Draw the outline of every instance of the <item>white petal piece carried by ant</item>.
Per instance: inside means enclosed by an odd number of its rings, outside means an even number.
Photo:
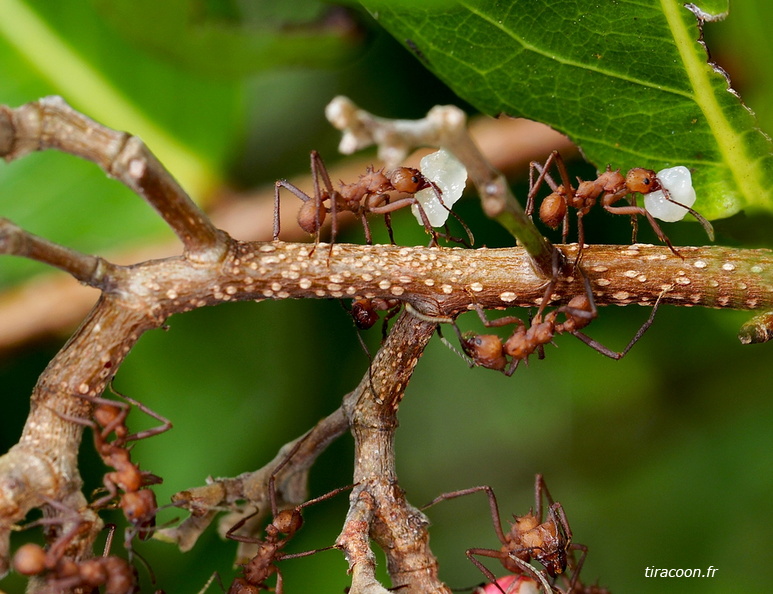
[[[432,227],[440,227],[444,225],[449,215],[449,210],[452,206],[461,196],[465,188],[467,177],[467,172],[463,164],[448,151],[441,149],[422,158],[420,162],[420,171],[424,176],[435,184],[442,194],[442,205],[435,189],[430,187],[416,192],[415,197],[424,210]],[[419,224],[424,224],[416,204],[410,207]]]
[[[643,197],[646,210],[656,218],[668,222],[675,222],[684,218],[688,211],[684,208],[673,202],[674,201],[691,208],[696,200],[696,194],[691,181],[691,175],[689,169],[683,165],[665,169],[657,173],[657,177],[664,189],[668,191],[671,200],[667,199],[663,190],[653,191]]]

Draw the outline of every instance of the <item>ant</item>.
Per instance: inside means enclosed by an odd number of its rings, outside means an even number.
[[[663,292],[657,300],[648,319],[639,329],[623,351],[615,352],[581,332],[598,314],[589,279],[579,267],[578,269],[584,280],[585,294],[575,296],[565,305],[543,314],[544,308],[549,301],[555,285],[556,275],[548,285],[544,294],[540,308],[528,328],[520,318],[513,316],[507,316],[489,321],[481,307],[475,303],[476,310],[485,327],[498,327],[515,323],[516,328],[504,343],[499,336],[491,334],[462,334],[457,325],[453,324],[464,352],[471,360],[471,366],[475,365],[501,371],[508,377],[513,374],[522,360],[528,364],[528,357],[537,351],[541,360],[544,356],[542,350],[545,344],[551,343],[556,334],[569,333],[600,353],[615,360],[623,358],[653,323]],[[564,316],[564,322],[557,321],[559,314]]]
[[[102,508],[117,498],[117,507],[121,508],[127,520],[132,524],[142,540],[146,540],[151,537],[155,527],[155,518],[158,508],[154,492],[143,487],[162,483],[161,478],[149,472],[140,470],[138,464],[132,462],[130,449],[125,446],[128,442],[141,440],[168,431],[172,426],[171,422],[139,402],[115,390],[111,383],[111,390],[130,404],[103,398],[79,395],[95,405],[92,416],[94,420],[84,419],[62,415],[63,418],[91,427],[94,437],[95,448],[105,464],[116,469],[104,475],[103,484],[109,493],[91,504],[94,509]],[[143,412],[161,422],[161,425],[138,433],[130,434],[125,422],[129,412],[129,405],[134,405]],[[134,535],[127,534],[127,542]],[[110,434],[114,434],[114,439],[109,441]]]
[[[502,545],[500,549],[470,548],[465,552],[468,558],[502,594],[507,594],[494,575],[476,556],[498,558],[506,570],[517,575],[527,575],[534,578],[539,583],[546,594],[553,594],[553,589],[544,573],[530,564],[531,559],[541,563],[549,576],[553,578],[564,573],[569,565],[573,571],[573,577],[570,583],[569,592],[574,590],[588,547],[572,542],[573,536],[561,504],[552,499],[541,473],[535,476],[535,507],[523,516],[515,516],[509,532],[505,533],[502,528],[497,501],[492,488],[484,485],[442,494],[423,506],[422,511],[439,502],[485,490],[488,497],[493,527]],[[548,503],[547,518],[543,521],[542,509],[543,495]],[[575,562],[573,551],[581,551],[580,560]]]
[[[382,343],[387,338],[388,323],[394,316],[398,314],[402,306],[402,302],[394,298],[371,298],[373,299],[362,298],[353,301],[351,307],[351,313],[355,326],[360,330],[367,330],[374,326],[379,319],[378,311],[385,311],[386,313],[383,319],[382,326]]]
[[[547,182],[553,192],[543,200],[539,210],[539,216],[543,223],[555,230],[563,221],[562,242],[566,243],[569,227],[569,207],[575,208],[577,212],[579,249],[575,263],[575,268],[580,260],[584,244],[584,235],[583,218],[600,198],[603,209],[613,214],[630,215],[634,226],[633,241],[636,235],[636,215],[645,216],[658,238],[666,244],[674,255],[685,259],[676,249],[656,221],[652,213],[636,204],[636,194],[645,195],[659,190],[663,191],[664,199],[685,209],[700,222],[710,239],[714,238],[712,226],[704,217],[688,206],[674,200],[654,171],[642,168],[633,168],[624,177],[619,170],[612,171],[610,166],[594,180],[584,181],[577,178],[578,184],[577,188],[573,187],[563,159],[558,151],[553,151],[543,166],[536,162],[530,162],[530,189],[527,200],[526,214],[531,216],[535,207],[535,196],[543,182]],[[547,171],[554,163],[561,178],[561,185],[557,185]],[[613,206],[624,197],[630,197],[631,204],[626,206]],[[535,169],[539,174],[535,182],[534,178]]]
[[[70,530],[55,541],[47,551],[37,543],[27,543],[18,548],[13,559],[13,566],[18,573],[28,576],[38,576],[46,572],[47,591],[60,592],[68,591],[74,588],[95,588],[104,585],[106,594],[130,594],[136,591],[136,572],[129,562],[119,557],[107,555],[112,538],[112,530],[106,542],[104,556],[78,561],[66,555],[67,549],[74,538],[84,531],[89,522],[80,518],[77,524]],[[36,521],[26,527],[37,523],[52,521],[49,519]],[[61,517],[58,522],[65,523]]]
[[[286,180],[277,180],[275,186],[273,241],[277,241],[280,233],[280,188],[285,188],[303,201],[297,217],[300,227],[307,232],[316,236],[315,245],[319,243],[322,224],[329,212],[332,220],[331,235],[331,249],[338,232],[337,213],[348,211],[359,217],[364,229],[367,245],[372,244],[372,235],[367,219],[369,213],[384,215],[391,244],[395,244],[391,222],[391,213],[408,206],[416,205],[422,223],[432,238],[431,245],[437,245],[438,233],[434,230],[424,209],[414,195],[421,190],[432,187],[442,205],[442,191],[416,168],[399,167],[389,172],[368,167],[365,174],[360,176],[357,181],[349,184],[340,183],[339,189],[334,189],[324,162],[317,151],[311,151],[310,159],[314,188],[314,197],[310,196]],[[390,196],[390,192],[397,192],[409,195],[393,200]],[[472,236],[466,225],[462,223],[472,243]],[[458,239],[446,236],[450,240],[465,243]],[[457,214],[448,209],[451,214],[461,221]]]
[[[339,488],[289,509],[278,510],[276,498],[276,477],[281,470],[299,450],[307,437],[303,437],[295,444],[288,454],[270,475],[268,483],[269,499],[273,520],[265,527],[265,536],[263,540],[251,536],[235,534],[247,521],[259,513],[259,510],[243,518],[228,530],[225,537],[240,542],[257,545],[257,552],[254,557],[242,565],[243,577],[236,577],[228,590],[228,594],[256,594],[262,590],[271,590],[265,581],[276,573],[275,594],[283,594],[283,579],[281,571],[276,565],[277,561],[309,556],[321,551],[333,548],[333,546],[297,553],[283,553],[282,550],[303,524],[301,509],[328,499],[352,487],[348,486]]]

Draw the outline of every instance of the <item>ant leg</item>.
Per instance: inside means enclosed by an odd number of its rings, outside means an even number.
[[[659,239],[665,243],[674,254],[684,260],[684,256],[675,248],[669,239],[662,230],[652,215],[644,208],[636,206],[624,206],[620,207],[607,205],[603,205],[604,209],[613,214],[617,214],[640,215],[645,216]]]
[[[503,554],[502,552],[488,549],[472,548],[466,551],[465,553],[469,560],[485,575],[487,579],[499,589],[502,594],[506,594],[502,587],[499,584],[495,575],[477,559],[473,555],[479,555],[494,558],[501,559]]]
[[[381,345],[385,342],[388,336],[388,322],[401,311],[402,303],[398,303],[398,304],[388,309],[384,316],[382,324],[382,338]]]
[[[553,151],[546,161],[544,165],[534,161],[530,162],[529,179],[529,184],[530,188],[525,209],[525,213],[531,217],[533,213],[535,204],[535,196],[543,182],[547,182],[553,193],[557,190],[558,186],[548,172],[550,165],[557,159],[558,151]],[[539,175],[535,182],[533,176],[534,170],[538,171]]]
[[[160,426],[130,435],[124,438],[123,442],[130,441],[136,441],[163,433],[171,429],[173,425],[170,421],[140,402],[118,391],[114,386],[112,380],[109,387],[113,393],[122,398],[137,408],[144,413],[161,422]]]
[[[330,247],[328,257],[329,260],[337,233],[337,194],[333,189],[329,174],[322,158],[316,150],[311,151],[311,168],[315,194],[315,219],[316,235],[315,246],[312,253],[320,241],[321,231],[320,211],[322,207],[322,194],[319,182],[321,177],[330,201],[331,225],[331,232]]]
[[[371,231],[369,226],[365,212],[360,213],[361,218],[361,222],[363,226],[365,234],[366,242],[367,245],[372,245],[373,243]]]
[[[384,219],[385,225],[387,230],[391,245],[395,245],[396,243],[394,239],[393,230],[391,223],[391,213],[387,212],[384,215]],[[390,199],[388,195],[385,195],[385,202],[387,206],[390,202]]]
[[[512,554],[508,554],[509,559],[518,565],[523,570],[524,574],[534,576],[546,594],[553,594],[554,589],[547,580],[543,572],[536,569],[532,565]],[[572,592],[571,588],[568,592]]]
[[[572,570],[572,578],[570,581],[568,592],[571,593],[575,591],[575,588],[578,583],[580,573],[588,552],[587,546],[579,544],[572,543],[569,548],[573,551],[568,557],[570,566]],[[573,552],[577,550],[581,551],[579,561],[575,561]]]
[[[596,350],[600,353],[610,358],[617,360],[622,359],[649,328],[653,322],[661,300],[666,291],[663,291],[656,302],[649,317],[636,333],[624,350],[620,352],[613,351],[607,347],[584,334],[578,331],[573,333],[576,337],[592,348]]]
[[[714,232],[713,227],[708,220],[693,209],[671,198],[670,194],[671,193],[664,189],[664,196],[666,200],[685,209],[701,224],[708,236],[710,241],[714,241]]]
[[[260,514],[260,509],[256,507],[256,511],[243,517],[226,532],[225,537],[231,540],[250,544],[254,544],[257,539],[251,536],[234,534],[235,532],[244,526],[251,519]]]
[[[501,521],[496,498],[492,488],[486,485],[482,485],[461,490],[442,494],[437,497],[427,504],[420,508],[422,511],[442,501],[448,500],[478,492],[485,491],[488,498],[492,522],[494,528],[498,538],[502,544],[506,544],[507,542],[501,526]]]

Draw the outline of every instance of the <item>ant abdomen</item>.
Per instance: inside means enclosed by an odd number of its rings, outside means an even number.
[[[278,532],[287,535],[293,535],[303,526],[303,519],[299,511],[295,509],[287,509],[279,512],[272,523]]]
[[[321,202],[317,203],[313,200],[308,200],[303,203],[298,212],[297,219],[300,227],[309,234],[314,234],[318,231],[325,219],[327,211],[325,207]]]
[[[562,222],[566,216],[567,208],[566,202],[562,195],[557,192],[554,192],[547,196],[540,205],[539,214],[540,220],[552,229],[556,229]]]

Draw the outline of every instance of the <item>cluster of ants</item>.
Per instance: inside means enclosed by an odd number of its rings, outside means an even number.
[[[522,360],[526,362],[535,351],[541,359],[544,355],[544,345],[551,343],[556,334],[570,333],[602,354],[614,359],[622,359],[652,323],[660,300],[655,303],[652,313],[623,351],[613,351],[581,332],[597,315],[592,289],[580,265],[585,239],[583,219],[597,202],[609,213],[630,216],[633,228],[632,241],[636,238],[638,216],[644,216],[656,234],[676,256],[683,257],[662,230],[651,212],[637,204],[636,196],[662,192],[665,200],[682,208],[697,219],[713,240],[713,230],[710,223],[692,208],[674,200],[654,171],[642,168],[633,168],[625,175],[608,167],[594,180],[577,180],[577,187],[573,185],[561,155],[554,150],[544,164],[530,163],[530,188],[527,199],[526,215],[533,216],[539,189],[546,183],[552,192],[543,199],[538,212],[540,220],[554,230],[562,225],[562,241],[568,238],[570,209],[576,210],[579,246],[572,270],[584,280],[585,293],[574,297],[564,305],[545,313],[557,281],[567,266],[562,262],[554,261],[553,276],[547,286],[539,309],[528,325],[512,315],[489,321],[479,306],[474,307],[486,328],[514,325],[514,329],[506,341],[493,334],[462,333],[451,318],[432,318],[411,310],[414,314],[427,320],[452,324],[458,336],[464,357],[471,366],[480,366],[512,375]],[[315,235],[315,246],[320,240],[322,225],[329,213],[332,220],[330,241],[331,249],[338,233],[337,214],[348,210],[360,218],[369,245],[372,237],[367,217],[372,214],[383,215],[390,239],[394,243],[390,214],[408,206],[417,206],[424,226],[431,237],[431,245],[436,245],[439,235],[433,228],[415,196],[420,190],[432,187],[442,205],[442,191],[417,168],[399,167],[390,172],[369,168],[357,181],[334,188],[321,157],[312,151],[310,161],[315,193],[311,197],[289,182],[280,179],[275,185],[274,222],[274,241],[279,237],[280,188],[285,188],[303,201],[298,214],[298,224],[306,231]],[[356,327],[361,330],[371,328],[379,319],[379,312],[386,311],[382,326],[382,342],[386,338],[388,321],[398,313],[403,304],[399,299],[361,298],[352,302],[351,313]],[[550,174],[551,166],[557,169],[562,183],[557,184]],[[623,206],[616,205],[625,197],[630,203]],[[454,240],[446,228],[444,237]],[[554,251],[555,259],[562,257]]]
[[[545,314],[557,281],[566,267],[555,251],[553,277],[547,285],[539,310],[528,325],[513,315],[489,321],[479,306],[475,309],[486,328],[514,325],[514,329],[506,341],[493,334],[463,334],[452,319],[430,318],[453,324],[468,363],[512,375],[519,364],[535,353],[542,359],[543,349],[557,334],[570,333],[607,357],[618,359],[624,356],[652,323],[660,300],[655,305],[649,318],[622,352],[614,352],[580,332],[598,315],[591,286],[580,265],[584,243],[583,218],[597,202],[609,213],[631,216],[636,234],[636,216],[644,216],[657,235],[676,256],[681,256],[649,212],[636,204],[636,195],[664,190],[666,199],[690,211],[712,237],[711,225],[694,210],[671,199],[654,171],[635,167],[625,176],[608,168],[595,179],[572,184],[560,154],[553,152],[544,165],[532,162],[526,211],[531,217],[539,188],[546,182],[552,190],[539,207],[539,219],[552,229],[562,225],[563,242],[568,236],[570,208],[576,210],[579,240],[578,254],[572,269],[584,280],[585,293]],[[482,491],[486,493],[500,549],[469,548],[466,555],[490,583],[479,591],[489,594],[514,592],[518,580],[531,579],[546,594],[606,594],[607,590],[596,585],[585,585],[578,579],[588,548],[572,542],[572,533],[561,505],[553,500],[540,474],[535,479],[535,508],[523,516],[516,516],[508,533],[502,529],[496,498],[490,486],[480,486],[440,495],[422,509],[439,502]],[[96,450],[106,465],[114,469],[104,475],[103,484],[107,493],[89,505],[95,511],[111,507],[120,508],[129,523],[124,540],[131,560],[133,537],[147,539],[153,534],[158,506],[151,486],[161,482],[161,478],[141,469],[131,458],[130,443],[162,433],[172,427],[169,421],[133,399],[119,394],[126,402],[83,396],[93,407],[93,420],[60,415],[68,420],[91,427]],[[286,189],[303,201],[297,217],[300,227],[315,236],[315,247],[320,241],[323,224],[329,213],[331,220],[331,250],[338,233],[337,214],[349,211],[360,219],[368,245],[373,242],[367,216],[383,215],[390,240],[394,244],[391,213],[413,205],[434,246],[440,237],[468,245],[466,241],[435,231],[415,194],[430,187],[443,207],[442,191],[417,168],[399,167],[389,172],[369,168],[357,181],[334,188],[321,157],[313,151],[310,160],[315,193],[312,197],[285,180],[276,181],[273,238],[278,241],[280,188]],[[58,524],[58,536],[47,550],[33,543],[19,547],[12,562],[19,573],[43,579],[52,593],[79,587],[84,593],[102,587],[107,594],[127,594],[137,591],[137,572],[130,562],[109,553],[112,531],[102,557],[78,561],[69,551],[75,539],[90,528],[90,523],[55,501],[48,502],[61,516],[38,520],[28,525]],[[289,554],[282,550],[302,525],[301,509],[330,498],[351,487],[342,487],[290,509],[278,510],[275,479],[303,443],[301,439],[270,476],[268,486],[272,520],[266,527],[263,539],[237,533],[255,513],[237,522],[226,534],[229,539],[257,545],[257,553],[242,566],[242,575],[232,581],[228,594],[252,594],[271,589],[267,581],[276,574],[275,593],[282,594],[283,580],[277,561],[308,556],[334,547]],[[381,338],[386,338],[388,321],[402,308],[401,300],[374,298],[354,300],[351,310],[357,328],[364,330],[376,325],[380,311],[386,311]],[[158,427],[131,434],[126,423],[131,404],[162,423]],[[512,577],[498,579],[477,557],[497,558]],[[563,182],[557,185],[548,172],[554,164]],[[461,222],[471,244],[473,237],[462,220],[447,208]],[[615,206],[624,197],[631,201],[627,206]],[[547,517],[543,520],[543,499],[547,500]],[[530,564],[536,560],[544,569]]]
[[[158,506],[154,492],[146,487],[163,482],[161,478],[149,472],[140,470],[139,465],[131,460],[130,443],[165,432],[172,427],[171,422],[139,402],[118,392],[111,386],[112,391],[128,402],[123,402],[91,396],[80,395],[93,406],[91,420],[58,413],[64,419],[90,427],[93,433],[95,449],[105,464],[114,469],[103,476],[103,487],[108,493],[89,504],[91,510],[97,511],[107,508],[120,508],[130,526],[126,531],[124,543],[131,560],[135,554],[132,547],[134,536],[147,541],[153,534]],[[14,556],[13,562],[15,570],[24,575],[41,577],[52,592],[59,592],[78,587],[86,592],[103,585],[107,594],[126,594],[136,591],[137,577],[134,567],[127,560],[109,554],[114,526],[112,528],[102,557],[77,561],[67,552],[76,537],[90,529],[92,525],[77,512],[53,500],[46,500],[49,505],[60,512],[60,517],[34,521],[28,527],[42,523],[59,524],[61,533],[69,522],[75,526],[59,535],[47,550],[34,543],[23,545]],[[130,433],[126,423],[131,404],[163,424],[137,433]]]

